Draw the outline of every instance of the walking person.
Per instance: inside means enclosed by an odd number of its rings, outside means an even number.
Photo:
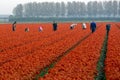
[[[56,31],[58,26],[57,24],[58,23],[54,21],[53,24],[53,30]]]
[[[96,24],[93,20],[93,22],[91,22],[90,27],[91,31],[93,32],[91,33],[95,32],[96,28]]]
[[[16,20],[12,25],[12,31],[16,31],[16,22],[17,24]]]
[[[111,25],[109,24],[106,25],[107,36],[109,33]]]

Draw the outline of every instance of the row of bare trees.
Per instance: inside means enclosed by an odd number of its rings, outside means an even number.
[[[13,10],[13,16],[18,17],[116,17],[120,16],[120,1],[115,0],[113,1],[101,1],[103,2],[99,1],[100,2],[95,1],[91,1],[87,3],[83,2],[74,2],[76,1],[70,2],[65,3],[63,2],[46,2],[38,3],[36,2],[24,4],[18,4]]]

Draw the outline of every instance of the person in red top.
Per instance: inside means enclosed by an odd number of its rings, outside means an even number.
[[[43,29],[40,25],[39,30],[39,32],[43,31]]]

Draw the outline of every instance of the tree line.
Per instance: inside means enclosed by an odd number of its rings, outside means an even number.
[[[76,2],[76,1],[64,3],[65,2],[41,2],[43,3],[32,2],[24,4],[18,4],[13,10],[13,16],[16,17],[21,17],[19,18],[24,17],[119,17],[120,15],[120,1],[115,0],[113,1],[89,1],[88,3],[82,2]]]

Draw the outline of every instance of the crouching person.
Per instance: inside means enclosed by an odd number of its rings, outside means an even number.
[[[40,25],[39,30],[40,33],[41,31],[42,33],[43,29]]]
[[[70,27],[71,30],[74,29],[77,24],[71,24]]]
[[[25,28],[25,32],[29,32],[29,28],[27,28],[29,27]]]

